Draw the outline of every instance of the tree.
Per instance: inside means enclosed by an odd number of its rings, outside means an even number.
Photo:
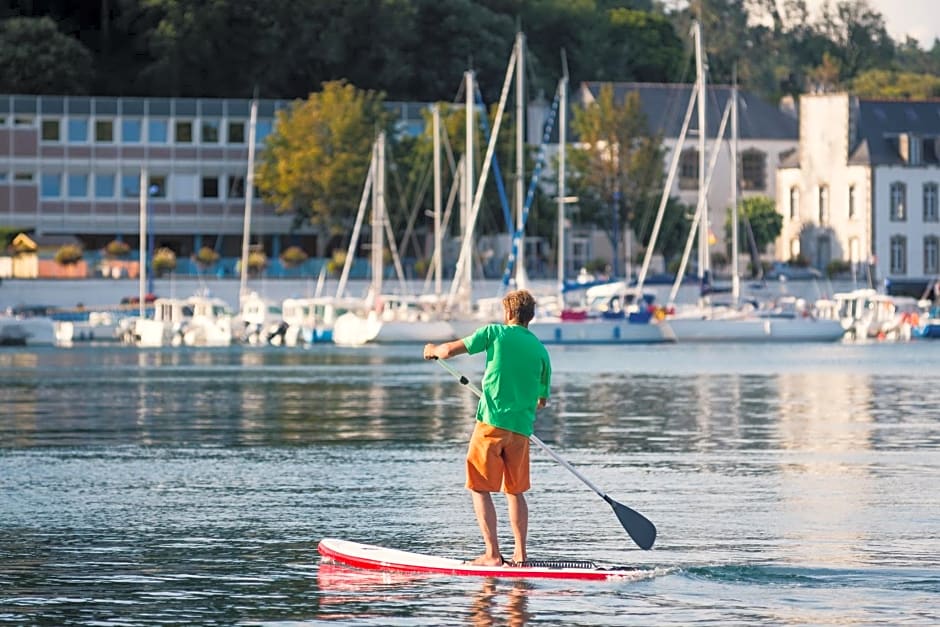
[[[663,183],[663,157],[660,139],[649,132],[646,118],[642,111],[639,95],[635,92],[628,94],[622,103],[615,103],[612,85],[606,84],[601,87],[597,100],[585,107],[573,107],[572,127],[580,138],[582,146],[569,151],[570,157],[569,185],[573,194],[579,196],[579,206],[582,219],[607,230],[615,249],[623,225],[629,225],[637,236],[648,235],[657,206]],[[614,259],[614,273],[618,271]]]
[[[862,98],[878,98],[923,100],[940,97],[940,76],[907,72],[900,72],[885,70],[870,70],[859,75],[852,82],[852,92]]]
[[[350,224],[355,215],[371,158],[371,149],[377,132],[390,126],[389,114],[383,106],[383,93],[360,90],[344,81],[324,83],[322,92],[313,93],[304,101],[295,101],[288,110],[278,112],[275,129],[268,137],[257,174],[258,186],[264,197],[275,205],[279,213],[293,213],[297,224],[310,223],[332,227]]]
[[[751,196],[743,199],[739,204],[738,212],[739,228],[739,249],[746,249],[750,251],[752,258],[752,268],[756,269],[760,267],[759,254],[764,252],[769,244],[773,243],[782,232],[783,217],[776,209],[775,203],[771,198],[764,196]],[[729,208],[725,224],[725,233],[726,241],[730,243],[732,239],[732,212]]]
[[[4,93],[53,94],[81,94],[86,92],[92,77],[92,54],[78,41],[60,32],[54,21],[47,17],[37,18],[11,18],[0,22],[0,90]]]

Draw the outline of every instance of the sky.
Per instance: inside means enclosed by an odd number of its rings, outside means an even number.
[[[888,32],[896,42],[903,42],[907,34],[920,41],[921,48],[931,49],[935,38],[940,38],[940,0],[868,0],[868,5],[883,15]],[[812,17],[818,16],[819,8],[824,4],[826,0],[807,0],[807,5],[810,9]],[[830,0],[831,4],[835,5],[835,0]]]

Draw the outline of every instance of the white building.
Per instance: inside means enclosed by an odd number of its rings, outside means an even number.
[[[938,209],[938,186],[940,179],[940,102],[862,100],[847,93],[803,95],[800,100],[800,146],[780,167],[777,173],[777,206],[784,218],[783,230],[776,246],[776,258],[783,261],[800,255],[821,271],[833,260],[848,261],[857,277],[872,281],[924,282],[940,275],[940,213]]]
[[[798,139],[797,121],[794,116],[748,92],[739,91],[739,200],[751,196],[776,197],[776,170],[782,159],[796,148]],[[706,165],[710,159],[715,142],[723,142],[707,194],[709,229],[714,236],[711,252],[726,253],[725,224],[731,204],[732,187],[731,155],[728,142],[732,134],[729,121],[723,138],[717,137],[722,117],[731,97],[732,87],[714,84],[706,89]],[[611,83],[615,103],[623,103],[629,93],[637,92],[651,132],[662,137],[664,149],[664,169],[668,168],[677,145],[693,84]],[[694,207],[698,199],[699,157],[698,116],[693,114],[689,131],[682,147],[678,172],[669,195],[679,198],[682,203]],[[568,258],[572,264],[611,254],[605,234],[574,234],[569,244]],[[581,85],[574,98],[577,106],[587,106],[597,101],[603,82],[586,82]],[[530,143],[539,143],[532,130],[541,131],[541,125],[530,107]],[[621,251],[637,250],[636,242],[626,242]],[[569,132],[569,141],[576,142],[578,138]]]

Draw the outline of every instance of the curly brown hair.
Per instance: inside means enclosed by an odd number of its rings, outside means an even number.
[[[509,320],[513,321],[523,326],[527,326],[534,316],[536,303],[535,299],[529,291],[525,290],[518,290],[507,293],[502,299],[502,303]]]

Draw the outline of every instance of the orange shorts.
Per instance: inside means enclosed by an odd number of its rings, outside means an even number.
[[[466,464],[466,487],[472,491],[491,492],[502,491],[509,494],[519,494],[530,489],[529,459],[529,440],[526,436],[477,421],[468,449]]]

